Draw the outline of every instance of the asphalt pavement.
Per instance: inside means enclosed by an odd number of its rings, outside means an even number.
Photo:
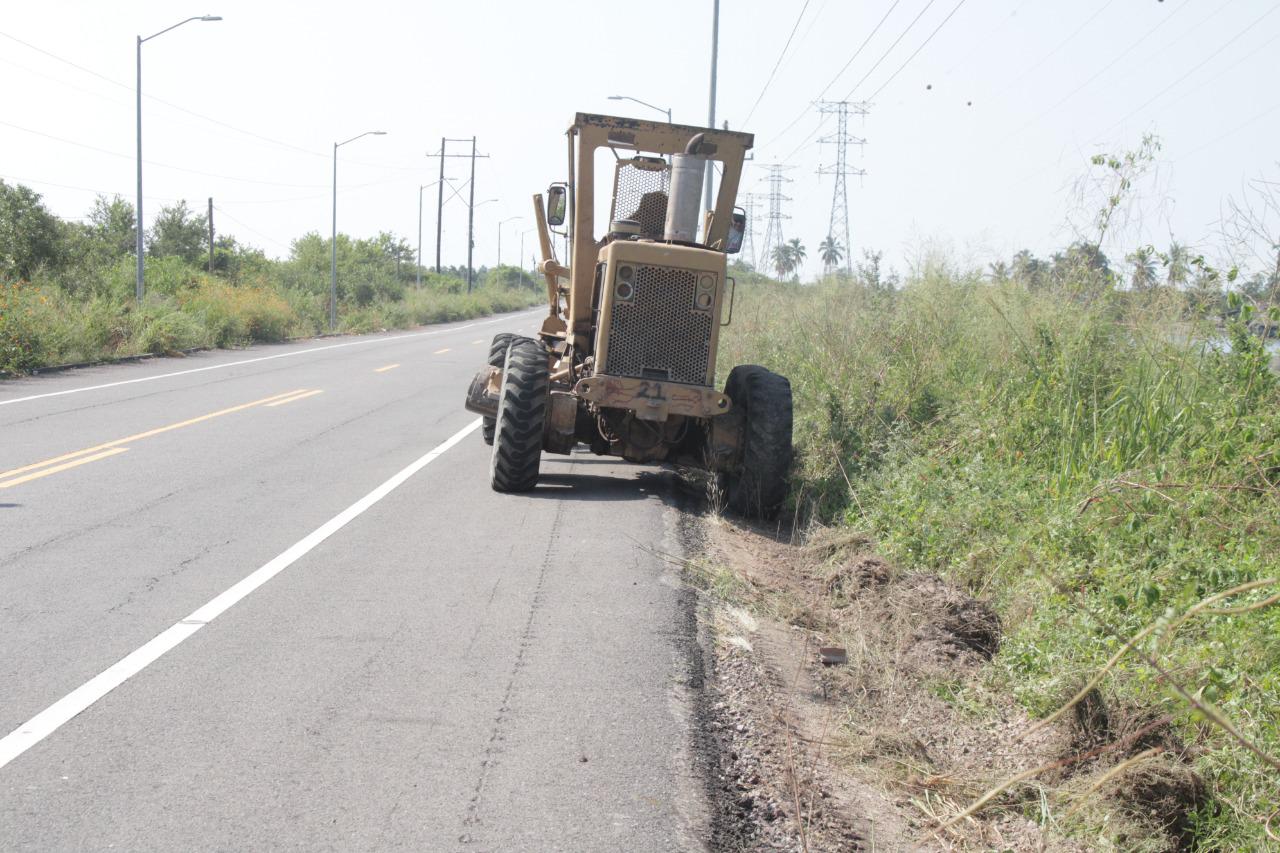
[[[703,849],[710,830],[691,721],[696,649],[692,602],[666,556],[681,552],[673,475],[585,455],[544,456],[542,484],[529,495],[499,495],[488,485],[488,452],[462,396],[496,331],[533,332],[537,311],[397,333],[325,339],[54,373],[0,385],[0,850],[259,850],[662,851]]]

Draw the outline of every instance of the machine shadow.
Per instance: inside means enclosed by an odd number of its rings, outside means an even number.
[[[557,500],[605,501],[641,501],[655,497],[669,504],[673,488],[672,479],[674,475],[668,472],[644,470],[630,476],[624,475],[613,476],[563,471],[545,471],[540,474],[537,488],[525,494],[530,497]]]

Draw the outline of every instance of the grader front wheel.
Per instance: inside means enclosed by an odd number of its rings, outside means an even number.
[[[504,367],[507,351],[512,340],[517,336],[511,333],[498,333],[492,340],[488,355],[487,364],[492,367]],[[481,434],[485,445],[492,445],[494,441],[495,419],[487,416],[482,418]]]
[[[500,492],[518,492],[532,490],[538,479],[548,395],[549,371],[547,352],[541,343],[530,338],[514,337],[507,351],[496,419],[491,468],[491,481],[493,489]]]
[[[728,506],[734,513],[753,518],[769,518],[776,514],[788,492],[788,475],[792,457],[792,393],[788,379],[757,365],[743,365],[732,368],[724,390],[744,417],[742,457],[738,468],[721,476],[720,483]]]

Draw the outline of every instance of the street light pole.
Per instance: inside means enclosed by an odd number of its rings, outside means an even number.
[[[639,99],[630,96],[614,95],[610,95],[607,99],[614,100],[629,100],[663,113],[667,115],[668,124],[672,124],[672,110],[669,108],[662,108]]]
[[[520,220],[524,217],[520,216],[514,216],[503,220],[498,223],[497,254],[497,266],[501,267],[501,240],[502,226],[508,222]]]
[[[333,183],[332,206],[331,257],[331,270],[329,320],[329,332],[334,332],[336,328],[337,310],[337,277],[336,254],[336,217],[337,185],[337,156],[338,148],[351,142],[369,135],[385,135],[385,131],[367,131],[343,142],[335,142],[333,146]]]
[[[222,20],[221,16],[206,15],[191,17],[147,37],[136,36],[136,193],[136,281],[135,294],[136,300],[140,303],[144,296],[144,271],[143,188],[142,148],[142,47],[143,43],[191,21],[209,22]]]
[[[423,190],[429,185],[419,185],[418,213],[418,234],[417,257],[416,285],[421,288],[422,250],[422,222],[423,200]]]
[[[709,109],[707,127],[715,129],[716,88],[717,80],[718,46],[719,0],[713,0],[713,19],[710,78]],[[714,169],[709,163],[705,173],[704,196],[704,210],[712,210],[712,181]]]

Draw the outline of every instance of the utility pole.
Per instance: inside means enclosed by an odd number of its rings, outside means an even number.
[[[441,273],[441,259],[442,213],[444,180],[444,160],[446,156],[446,147],[447,139],[442,136],[440,154],[440,168],[438,182],[437,236],[436,243],[436,258],[435,271],[437,275]]]
[[[817,175],[833,175],[835,179],[828,233],[828,241],[841,237],[845,260],[846,274],[851,277],[851,263],[852,249],[849,232],[846,176],[851,174],[860,176],[865,175],[865,170],[847,165],[847,149],[850,144],[861,146],[865,144],[865,139],[848,135],[847,122],[849,113],[865,116],[869,111],[869,102],[820,101],[817,106],[821,114],[834,114],[837,118],[837,129],[835,133],[818,139],[820,144],[833,144],[837,147],[835,164],[819,167]]]
[[[481,155],[476,153],[475,144],[475,137],[468,139],[442,137],[440,151],[436,153],[427,153],[426,158],[440,157],[437,210],[436,261],[435,269],[437,273],[441,272],[442,225],[443,221],[442,213],[444,204],[443,191],[446,180],[444,176],[444,158],[469,158],[471,162],[471,177],[469,183],[474,184],[475,159],[486,159],[490,155]],[[470,142],[473,150],[468,154],[446,154],[447,142]],[[469,222],[468,235],[468,269],[470,270],[472,229]],[[471,201],[474,202],[474,187],[471,189]],[[471,277],[470,272],[468,276],[469,282]],[[454,195],[459,194],[454,189]]]
[[[782,221],[790,217],[782,213],[782,203],[793,200],[782,194],[782,184],[793,182],[784,176],[784,172],[795,167],[778,164],[772,164],[764,167],[768,172],[769,190],[768,194],[769,210],[762,254],[765,263],[772,263],[774,251],[786,244],[783,234]]]
[[[710,81],[709,108],[707,128],[715,128],[715,122],[718,48],[719,0],[713,0],[713,18],[711,56]],[[704,210],[711,210],[713,206],[712,197],[712,179],[714,170],[709,163],[705,173],[704,196]]]
[[[211,275],[214,271],[214,243],[213,198],[209,196],[208,201],[207,223],[208,225],[208,271]]]
[[[467,276],[467,294],[471,293],[473,281],[474,218],[475,161],[476,157],[476,138],[474,135],[471,139],[471,167],[469,183],[468,226]]]

